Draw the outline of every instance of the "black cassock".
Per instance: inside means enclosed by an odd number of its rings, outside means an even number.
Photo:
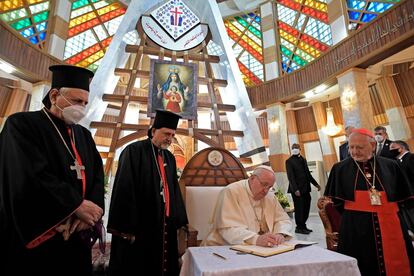
[[[154,156],[158,150],[152,143],[150,139],[133,143],[125,148],[120,157],[112,194],[107,231],[112,233],[111,257],[109,267],[110,275],[178,275],[177,229],[188,224],[187,217],[176,174],[176,164],[174,156],[167,150],[161,150],[164,157],[165,171],[168,184],[170,203],[170,214],[167,219],[164,215],[164,203],[160,193],[160,178]],[[132,244],[129,240],[123,238],[126,234],[135,236],[135,240]]]
[[[67,242],[63,240],[62,235],[58,233],[37,245],[35,241],[39,241],[56,226],[61,223],[73,213],[80,205],[82,201],[82,181],[77,178],[77,173],[69,168],[74,162],[52,123],[43,111],[17,113],[9,117],[0,135],[0,249],[3,253],[0,259],[0,275],[91,275],[91,249],[80,237],[77,233],[73,234]],[[86,183],[85,198],[104,208],[104,193],[102,161],[89,131],[78,124],[71,127],[74,135],[77,150],[85,167]],[[64,122],[49,113],[50,117],[57,126],[73,154],[67,127]]]
[[[333,197],[334,205],[342,214],[341,224],[339,233],[338,252],[354,257],[358,260],[358,264],[362,275],[383,275],[380,271],[380,265],[385,260],[381,257],[383,249],[378,243],[381,238],[381,227],[376,227],[378,219],[374,213],[361,211],[349,210],[344,210],[344,201],[354,201],[355,190],[364,191],[368,190],[366,181],[352,158],[348,158],[332,166],[325,192],[325,196]],[[377,161],[376,170],[377,179],[375,184],[377,190],[385,192],[387,198],[389,202],[402,202],[411,197],[414,193],[410,188],[404,175],[398,165],[396,161],[382,157],[376,157]],[[403,231],[403,237],[411,267],[411,271],[414,271],[414,249],[409,237],[406,225],[402,220],[399,213],[400,225],[395,225],[396,228],[401,227]],[[374,163],[373,158],[369,162]]]

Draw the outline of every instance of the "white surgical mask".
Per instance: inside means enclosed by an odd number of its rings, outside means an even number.
[[[86,113],[85,106],[75,105],[70,105],[72,106],[65,107],[62,111],[62,115],[65,122],[65,123],[70,125],[72,124],[76,124],[84,117]]]
[[[376,142],[381,143],[383,141],[383,137],[380,135],[375,135],[374,139],[375,139]]]
[[[55,104],[58,109],[62,111],[62,116],[65,123],[69,125],[76,124],[86,115],[86,110],[85,106],[77,105],[72,105],[69,100],[65,99],[67,98],[61,94],[62,97],[71,105],[66,107],[62,109],[56,104]]]
[[[292,155],[299,155],[300,151],[301,150],[296,148],[291,150]]]

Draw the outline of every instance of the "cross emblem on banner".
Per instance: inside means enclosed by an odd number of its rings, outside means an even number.
[[[180,12],[178,7],[175,7],[174,10],[169,11],[172,13],[171,18],[171,25],[181,26],[182,22],[182,17],[179,15],[183,13],[181,12]]]
[[[181,0],[170,0],[165,3],[151,12],[151,16],[163,29],[168,35],[176,41],[181,37],[187,33],[200,23],[198,16]]]

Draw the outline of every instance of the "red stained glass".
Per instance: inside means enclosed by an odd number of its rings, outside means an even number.
[[[97,43],[81,52],[78,54],[66,60],[67,63],[72,64],[76,64],[92,55],[101,50],[101,45],[98,43]],[[112,37],[109,37],[101,42],[102,46],[105,48],[109,45],[112,39]]]
[[[263,82],[252,72],[248,69],[245,65],[238,61],[238,65],[241,72],[245,75],[253,82],[257,85]]]
[[[307,7],[303,7],[302,10],[303,13],[305,14],[313,17],[319,19],[319,20],[325,22],[323,23],[328,23],[328,18],[327,13],[320,12],[311,8]]]

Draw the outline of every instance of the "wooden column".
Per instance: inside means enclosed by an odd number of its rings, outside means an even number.
[[[366,76],[366,69],[353,68],[338,76],[337,75],[339,90],[340,92],[343,120],[344,125],[348,126],[361,127],[366,128],[371,130],[375,127],[373,118],[374,116],[368,88],[368,84]]]
[[[65,44],[68,37],[69,24],[71,9],[72,1],[66,0],[59,0],[55,1],[50,1],[51,5],[51,15],[50,22],[48,28],[48,35],[46,47],[48,53],[62,60],[63,60],[64,56]]]
[[[334,164],[338,162],[334,146],[333,139],[322,131],[322,128],[326,126],[326,110],[322,102],[317,102],[312,104],[312,106],[316,123],[320,143],[323,157],[324,167],[325,172],[329,172]]]
[[[377,87],[382,104],[383,104],[394,139],[395,140],[407,140],[411,138],[411,131],[408,122],[399,94],[392,77],[386,76],[388,77],[383,77],[377,80]]]
[[[286,192],[288,187],[288,182],[286,174],[285,162],[289,155],[289,146],[287,132],[287,125],[286,116],[285,105],[281,103],[277,103],[267,107],[268,133],[269,131],[269,158],[272,169],[276,172],[276,179],[277,185],[281,188],[283,192]]]

